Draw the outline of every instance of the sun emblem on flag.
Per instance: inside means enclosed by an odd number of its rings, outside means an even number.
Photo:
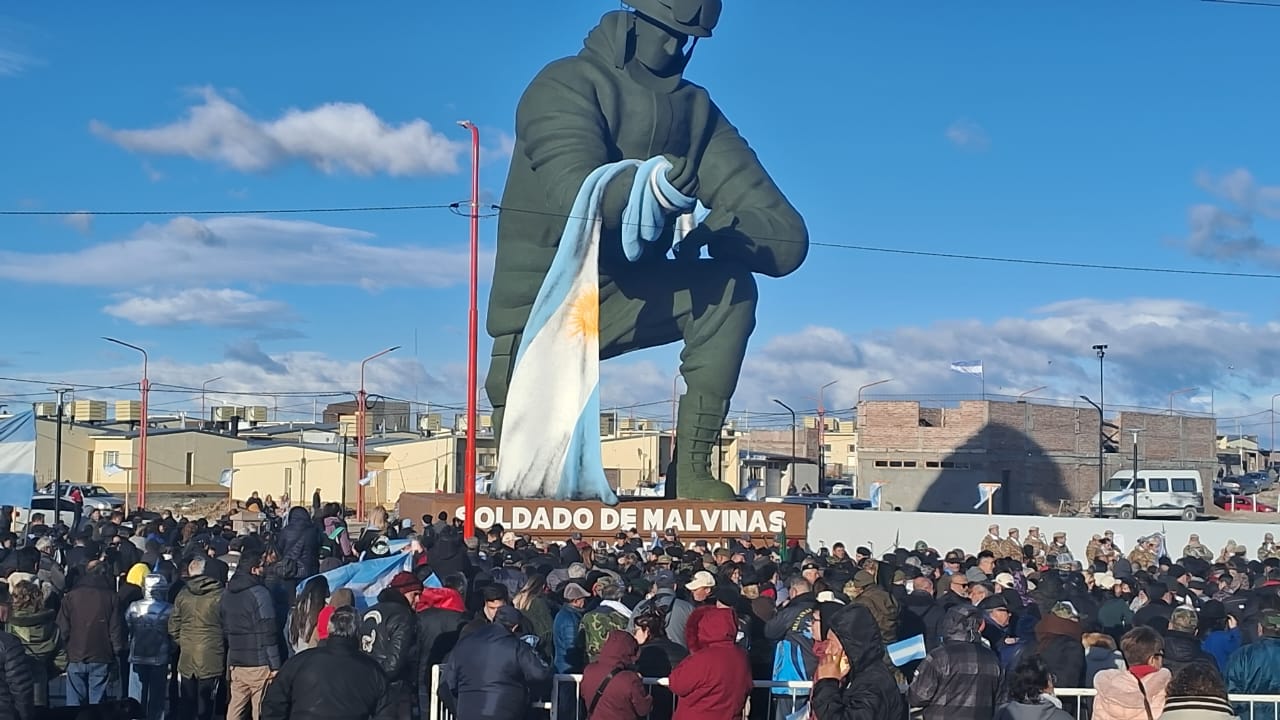
[[[597,288],[591,288],[579,294],[573,301],[569,309],[569,327],[576,337],[598,337],[599,329],[599,292]]]

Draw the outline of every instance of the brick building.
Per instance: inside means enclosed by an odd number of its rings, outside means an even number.
[[[1058,511],[1061,500],[1085,501],[1097,491],[1099,418],[1095,408],[1001,401],[961,401],[957,407],[923,407],[916,401],[864,401],[858,409],[856,462],[859,490],[865,497],[873,483],[882,483],[882,503],[910,511],[976,512],[979,483],[1000,484],[993,506],[997,512],[1048,514]],[[1133,430],[1137,430],[1138,464],[1142,469],[1199,469],[1208,486],[1218,463],[1213,419],[1205,417],[1120,411],[1106,418],[1103,477],[1132,467]]]

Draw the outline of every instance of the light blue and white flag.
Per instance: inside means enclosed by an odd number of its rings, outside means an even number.
[[[412,571],[412,555],[408,553],[398,553],[388,557],[367,560],[348,564],[321,574],[328,581],[330,592],[345,587],[353,592],[357,609],[362,612],[377,603],[377,595],[389,585],[398,571]],[[297,592],[301,593],[306,582],[312,578],[306,578],[297,585]]]
[[[34,412],[26,411],[0,420],[0,505],[10,505],[16,507],[29,507],[33,495],[35,483],[35,464],[36,430]]]
[[[981,361],[953,361],[950,366],[951,370],[959,373],[979,376],[983,375],[983,366]]]
[[[881,507],[882,491],[883,483],[877,482],[873,482],[870,487],[869,499],[872,509],[879,510]]]
[[[974,505],[974,509],[978,509],[984,506],[995,492],[998,486],[994,486],[985,484],[979,484],[978,489],[978,502]]]
[[[888,645],[887,650],[890,658],[894,666],[901,667],[913,661],[922,660],[926,657],[926,648],[923,635],[916,636]]]
[[[671,164],[660,156],[646,161],[626,160],[598,167],[586,178],[575,199],[554,258],[530,312],[514,364],[504,417],[502,454],[490,490],[493,497],[511,499],[601,500],[613,506],[618,501],[604,474],[600,444],[599,421],[600,298],[598,257],[602,223],[601,206],[608,183],[629,168],[637,168],[622,222],[622,246],[627,257],[635,261],[642,253],[642,243],[656,241],[664,227],[664,217],[694,210],[697,201],[677,193],[664,176]]]
[[[219,479],[219,485],[225,488],[231,488],[233,484],[234,475],[239,469],[227,468],[221,471]]]

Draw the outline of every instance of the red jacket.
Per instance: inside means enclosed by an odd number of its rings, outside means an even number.
[[[422,591],[414,608],[415,612],[421,612],[426,609],[437,608],[459,612],[465,612],[466,608],[462,597],[457,591],[447,588],[427,588]]]
[[[672,670],[669,688],[678,698],[673,720],[735,720],[742,717],[747,697],[752,688],[752,678],[747,654],[735,644],[738,623],[732,610],[711,606],[696,609],[690,616],[686,626],[686,640],[691,654]]]
[[[653,699],[646,690],[639,674],[634,668],[639,655],[639,647],[633,636],[624,630],[612,630],[608,636],[600,652],[599,659],[585,668],[580,686],[581,697],[584,707],[590,709],[602,684],[611,672],[618,671],[608,682],[588,720],[636,720],[648,716],[653,706]]]

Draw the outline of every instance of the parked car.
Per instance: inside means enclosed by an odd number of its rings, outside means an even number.
[[[1257,487],[1259,491],[1265,491],[1270,489],[1274,486],[1274,481],[1269,472],[1251,472],[1240,477],[1240,481],[1242,486],[1247,483],[1251,484]]]
[[[80,501],[86,509],[96,509],[106,512],[121,508],[124,504],[123,500],[113,495],[101,486],[75,483],[62,483],[61,488],[63,497],[75,499],[77,491],[80,497]],[[54,491],[53,483],[44,487],[36,497],[52,498]]]
[[[1241,486],[1238,478],[1234,476],[1228,476],[1214,481],[1213,489],[1215,493],[1219,491],[1230,491],[1238,494],[1241,490]]]
[[[1276,507],[1262,502],[1254,495],[1248,495],[1225,493],[1214,493],[1214,505],[1228,512],[1248,512],[1271,513],[1278,512]]]

